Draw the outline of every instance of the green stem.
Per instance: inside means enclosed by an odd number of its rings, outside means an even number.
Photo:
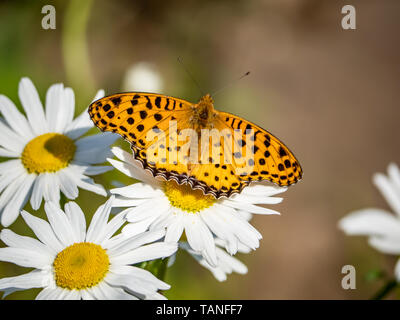
[[[89,57],[86,33],[87,26],[93,2],[92,0],[87,0],[83,1],[77,0],[70,0],[65,14],[62,37],[62,49],[65,68],[67,79],[71,86],[75,88],[80,88],[79,92],[86,92],[92,95],[95,89],[95,85],[93,80]],[[88,99],[88,97],[84,97],[83,98]]]
[[[383,287],[379,289],[377,293],[370,299],[372,300],[381,300],[386,296],[399,285],[395,279],[392,279],[385,283]]]
[[[149,261],[141,265],[142,268],[149,271],[155,275],[158,279],[163,280],[165,279],[166,272],[169,258],[165,258],[163,259],[159,259],[151,261]]]

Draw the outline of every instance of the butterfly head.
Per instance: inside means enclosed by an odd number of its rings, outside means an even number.
[[[206,128],[212,126],[213,120],[214,120],[216,116],[216,112],[213,105],[213,100],[209,94],[206,94],[206,95],[202,97],[198,103],[194,106],[193,113],[194,111],[193,117],[194,123],[203,128]]]

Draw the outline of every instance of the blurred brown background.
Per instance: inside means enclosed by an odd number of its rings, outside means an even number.
[[[398,143],[400,65],[399,60],[400,2],[396,0],[361,0],[339,1],[318,0],[166,1],[0,1],[0,92],[7,95],[16,102],[18,81],[23,76],[29,76],[37,86],[43,98],[49,85],[55,82],[63,82],[74,89],[77,97],[77,113],[85,108],[97,88],[103,88],[109,93],[121,91],[124,74],[131,65],[145,61],[157,66],[164,83],[163,93],[196,101],[201,93],[176,60],[181,57],[204,91],[213,91],[228,84],[245,72],[250,70],[252,74],[215,96],[216,108],[237,114],[266,128],[285,142],[297,156],[304,169],[304,179],[284,194],[284,202],[276,207],[282,216],[256,216],[252,222],[264,237],[258,250],[240,258],[250,268],[247,276],[231,275],[225,283],[219,283],[184,252],[180,253],[173,268],[169,269],[166,281],[173,286],[166,294],[172,299],[368,299],[382,284],[382,280],[368,282],[365,276],[370,270],[385,269],[391,274],[394,261],[369,248],[364,238],[346,238],[337,228],[337,220],[352,210],[373,206],[387,208],[386,204],[371,182],[372,173],[385,171],[389,161],[399,163],[400,151]],[[347,264],[355,265],[357,272],[357,290],[341,289],[341,267]],[[41,7],[46,4],[54,4],[57,14],[57,30],[41,29]],[[347,3],[356,7],[357,30],[343,30],[341,26],[341,9]],[[104,199],[80,190],[79,204],[91,214]],[[20,274],[24,269],[2,262],[0,270],[1,277]],[[12,294],[10,299],[33,298],[38,291]],[[20,218],[11,228],[21,233],[26,229]],[[106,184],[116,177],[109,175]]]

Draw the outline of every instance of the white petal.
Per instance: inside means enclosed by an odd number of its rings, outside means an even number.
[[[94,126],[93,122],[91,120],[87,109],[85,109],[82,113],[69,124],[65,130],[64,134],[73,140],[77,139],[83,135]]]
[[[11,158],[19,157],[21,155],[17,152],[6,149],[0,147],[0,157],[4,157]]]
[[[13,223],[17,218],[21,210],[25,205],[29,198],[31,194],[31,187],[36,177],[36,174],[30,174],[26,175],[24,179],[12,197],[9,202],[4,208],[1,215],[1,221],[2,225],[6,227]]]
[[[43,196],[46,202],[47,201],[51,201],[58,204],[60,200],[60,184],[58,176],[58,174],[54,173],[47,172],[42,174],[44,175],[43,180],[44,178],[43,185],[44,185],[43,192]]]
[[[86,190],[105,196],[107,195],[107,193],[102,185],[98,184],[97,184],[90,178],[82,174],[84,173],[85,167],[83,167],[76,165],[70,164],[68,168],[69,169],[64,171],[72,181],[74,183],[79,187]]]
[[[125,239],[118,244],[114,244],[113,248],[108,248],[109,253],[114,257],[119,255],[124,254],[145,244],[153,242],[158,240],[165,235],[165,230],[157,230],[155,231],[149,231],[133,236],[125,237]]]
[[[369,208],[367,209],[359,210],[352,213],[346,216],[339,221],[339,228],[344,231],[348,235],[372,235],[391,236],[393,237],[400,236],[400,220],[393,215],[385,211],[380,209]]]
[[[397,215],[400,216],[400,190],[397,190],[396,186],[393,185],[390,179],[388,179],[385,175],[378,173],[373,176],[373,181],[380,191],[382,195]]]
[[[131,199],[119,196],[117,196],[114,201],[113,203],[113,207],[134,207],[139,205],[147,201],[147,199]]]
[[[51,85],[47,91],[46,96],[46,117],[48,125],[49,132],[55,132],[62,133],[60,124],[62,120],[60,119],[63,115],[64,103],[64,87],[62,83],[56,84]]]
[[[63,94],[63,107],[61,111],[60,109],[60,113],[58,118],[57,129],[61,131],[62,132],[64,132],[66,128],[73,120],[75,109],[75,98],[73,90],[70,88],[65,88]]]
[[[119,136],[113,133],[105,132],[105,133],[89,136],[76,141],[77,149],[73,160],[79,163],[90,164],[97,164],[105,162],[112,154],[108,147],[117,140]]]
[[[154,293],[150,295],[146,295],[145,300],[167,300],[167,298],[159,293],[157,292],[155,293]]]
[[[120,288],[109,285],[106,281],[104,281],[100,283],[96,287],[90,288],[95,292],[93,293],[96,297],[96,299],[101,300],[135,300],[137,299],[133,296],[129,294]]]
[[[26,144],[29,140],[23,138],[19,135],[13,131],[7,126],[5,125],[3,121],[0,121],[0,145],[9,150],[19,154],[20,156]]]
[[[239,274],[246,274],[248,271],[247,266],[245,265],[239,260],[235,258],[223,250],[219,248],[217,248],[217,255],[220,263],[228,273],[235,272]]]
[[[395,164],[394,163],[390,163],[388,167],[388,174],[391,179],[393,185],[396,189],[399,193],[400,191],[400,171],[399,167]]]
[[[47,122],[44,114],[43,107],[36,89],[33,84],[29,78],[22,78],[19,84],[19,88],[18,92],[20,100],[27,116],[29,122],[32,128],[34,133],[38,135],[43,134],[49,131]]]
[[[400,254],[400,237],[394,238],[390,238],[375,236],[373,236],[369,238],[369,244],[376,249],[381,252],[388,254],[392,254],[396,255]]]
[[[40,288],[46,286],[48,281],[48,274],[49,273],[37,270],[19,276],[4,278],[0,279],[0,290],[4,290],[8,288],[28,289],[35,288]]]
[[[20,159],[12,159],[14,160],[3,161],[5,162],[0,162],[0,175],[3,175],[8,173],[17,169],[20,170],[22,169],[25,174],[26,172],[26,171],[23,166]]]
[[[33,187],[32,194],[30,199],[30,203],[32,207],[34,210],[38,210],[40,207],[42,200],[45,187],[45,175],[41,174],[39,174],[36,178]]]
[[[117,158],[125,162],[121,163],[122,162],[110,159],[107,160],[117,169],[127,175],[133,178],[149,184],[155,186],[155,187],[160,186],[160,182],[155,179],[148,171],[144,170],[140,163],[134,159],[132,154],[130,154],[118,147],[113,147],[111,150]]]
[[[175,219],[174,223],[172,223],[168,225],[165,237],[165,242],[178,242],[182,235],[184,230],[184,220],[183,216],[180,216]]]
[[[154,220],[157,217],[152,216],[151,217],[141,220],[142,221],[127,224],[122,230],[122,233],[126,236],[131,236],[136,235],[140,233],[142,233],[148,230],[151,224]]]
[[[85,241],[86,233],[86,222],[84,214],[80,207],[74,202],[70,201],[72,202],[68,202],[65,206],[65,212],[69,220],[76,238],[76,242],[83,242]]]
[[[46,202],[44,207],[49,222],[54,232],[54,233],[63,245],[65,247],[66,247],[74,243],[76,239],[74,237],[74,231],[71,225],[70,221],[62,210],[57,206],[59,205],[52,202]]]
[[[91,289],[90,291],[90,287],[89,289],[81,289],[80,291],[82,300],[95,300],[95,297],[92,291]]]
[[[44,268],[52,263],[53,259],[47,254],[42,254],[38,252],[27,249],[8,247],[0,248],[0,261],[4,261],[13,263],[23,267],[35,268],[40,269]]]
[[[199,217],[195,215],[189,214],[185,216],[184,223],[185,231],[186,237],[187,235],[188,242],[193,249],[202,253],[203,255],[212,266],[216,266],[218,262],[216,256],[214,239],[212,234],[209,229]]]
[[[113,143],[118,139],[119,135],[109,132],[105,132],[97,134],[88,136],[87,136],[75,141],[75,143],[77,147],[77,152],[81,152],[89,150],[101,149],[109,146]]]
[[[114,287],[121,287],[129,291],[134,293],[138,293],[144,295],[152,294],[156,292],[155,288],[144,281],[130,275],[116,274],[112,272],[109,272],[106,277],[105,281]]]
[[[65,290],[66,292],[65,297],[64,295],[63,300],[81,300],[81,294],[79,290]]]
[[[20,175],[14,180],[10,183],[8,185],[5,189],[0,196],[0,211],[8,204],[10,199],[14,196],[15,192],[20,188],[23,182],[28,175],[28,174],[25,173]]]
[[[77,186],[81,188],[95,193],[103,196],[107,196],[107,193],[102,185],[94,183],[95,182],[91,179],[87,177],[83,179],[77,179],[74,181],[77,185]]]
[[[25,249],[34,251],[39,253],[45,255],[53,256],[53,252],[45,245],[36,239],[30,237],[24,236],[19,235],[8,229],[3,229],[0,234],[1,239],[7,246],[12,247]]]
[[[282,202],[283,198],[277,197],[270,197],[256,196],[247,194],[239,193],[241,194],[236,194],[230,198],[231,201],[236,202],[242,202],[254,204],[277,204],[281,202]]]
[[[127,209],[126,217],[127,221],[132,222],[138,222],[148,218],[153,217],[159,216],[163,214],[169,210],[169,205],[162,200],[164,199],[150,199],[145,202],[133,208]]]
[[[35,217],[27,212],[22,210],[21,214],[24,219],[26,223],[32,230],[35,234],[39,240],[49,247],[55,254],[62,250],[64,248],[54,233],[51,227],[48,222],[42,219]]]
[[[28,122],[25,117],[18,110],[12,101],[4,95],[0,95],[0,111],[3,115],[8,124],[13,130],[17,134],[21,135],[27,142],[35,137]]]
[[[236,212],[235,209],[223,206],[224,205],[215,204],[212,208],[216,214],[226,221],[229,221],[229,225],[227,226],[232,232],[242,243],[251,248],[255,249],[259,247],[259,241],[262,237],[260,233]]]
[[[65,295],[67,294],[67,290],[59,287],[46,287],[37,295],[35,299],[38,300],[63,300]]]
[[[114,169],[112,166],[87,166],[87,167],[84,172],[85,175],[97,175],[110,171]]]
[[[227,274],[234,272],[241,274],[247,273],[247,267],[241,262],[237,259],[228,254],[223,250],[217,247],[216,249],[218,260],[218,266],[214,267],[210,266],[200,253],[193,251],[190,247],[186,242],[181,242],[180,247],[185,250],[194,258],[199,262],[199,264],[211,271],[215,278],[219,281],[225,281],[227,278]]]
[[[75,153],[75,156],[73,162],[79,165],[86,166],[96,164],[101,164],[105,162],[110,156],[111,151],[107,148],[98,148],[91,152],[91,151],[87,150],[80,152]]]
[[[267,197],[275,195],[287,191],[287,187],[279,187],[269,182],[265,181],[261,182],[255,182],[250,185],[246,187],[242,190],[241,194],[250,194],[248,195]]]
[[[200,213],[201,217],[210,229],[218,238],[223,239],[226,248],[230,254],[235,254],[238,249],[238,241],[236,237],[232,231],[229,227],[227,227],[230,223],[230,221],[227,221],[217,214],[212,210],[205,210]]]
[[[114,257],[110,257],[110,262],[113,264],[125,265],[126,264],[135,264],[140,262],[147,261],[167,257],[173,254],[177,249],[177,243],[171,243],[159,242],[139,247],[124,254]]]
[[[73,200],[74,199],[78,197],[79,192],[77,184],[74,181],[71,177],[69,172],[69,168],[67,167],[62,170],[58,171],[57,176],[58,174],[59,183],[61,192],[69,199]]]
[[[253,216],[252,214],[248,212],[243,210],[237,209],[236,211],[241,217],[242,218],[247,221],[250,221],[251,220]]]
[[[67,123],[64,133],[65,134],[69,137],[74,140],[78,138],[84,134],[91,128],[94,126],[92,122],[88,113],[88,108],[86,108],[78,117],[71,122]],[[99,90],[96,94],[95,98],[92,102],[99,99],[104,96],[104,90]]]
[[[126,222],[125,218],[125,214],[126,213],[122,212],[112,218],[106,225],[102,232],[101,236],[100,236],[96,239],[100,245],[105,248],[107,244],[110,239],[117,230]]]
[[[22,176],[26,176],[27,174],[21,163],[17,161],[11,170],[2,174],[1,176],[0,183],[0,192],[2,192],[6,187],[12,183],[18,178]]]
[[[152,198],[160,195],[161,193],[159,189],[157,187],[157,189],[150,185],[142,183],[135,183],[128,186],[112,189],[110,191],[111,193],[120,195],[125,197],[132,198]]]
[[[95,101],[100,99],[105,96],[105,91],[103,89],[99,89],[101,90],[98,90],[95,96],[91,102],[91,103],[95,102]]]
[[[106,227],[111,210],[112,203],[114,199],[113,195],[112,197],[99,207],[93,217],[87,232],[86,239],[86,241],[91,242],[98,243],[99,240]]]
[[[399,259],[396,264],[395,269],[395,275],[398,282],[400,282],[400,259]]]
[[[171,286],[166,283],[165,282],[160,280],[156,277],[150,272],[141,268],[136,267],[132,266],[111,266],[110,270],[114,273],[119,274],[130,275],[134,277],[142,279],[142,280],[150,283],[154,286],[161,290],[166,290],[170,289]]]
[[[280,213],[274,210],[266,208],[251,204],[251,203],[238,202],[227,199],[224,199],[221,203],[224,205],[234,208],[240,209],[255,214],[262,214],[269,215],[273,214],[280,215]]]
[[[173,224],[175,219],[178,213],[174,212],[173,208],[169,208],[167,211],[157,217],[151,224],[149,228],[152,230],[162,229],[169,226],[172,222]]]

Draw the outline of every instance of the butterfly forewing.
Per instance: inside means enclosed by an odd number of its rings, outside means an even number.
[[[119,134],[136,146],[140,147],[139,139],[144,137],[150,129],[156,130],[162,126],[164,129],[168,129],[169,120],[177,119],[178,116],[182,117],[182,113],[188,110],[190,104],[186,101],[170,97],[160,95],[143,93],[127,93],[125,94],[117,94],[102,98],[92,103],[89,107],[89,113],[92,120],[98,128],[104,131],[111,131]]]
[[[110,131],[119,134],[129,142],[135,158],[141,162],[144,168],[150,170],[154,176],[161,176],[167,179],[175,180],[180,183],[187,180],[187,174],[188,169],[184,162],[178,159],[185,159],[186,155],[181,154],[187,141],[178,138],[178,133],[189,127],[188,120],[192,104],[184,100],[157,94],[143,93],[123,93],[105,97],[94,102],[89,107],[89,114],[95,125],[103,131]]]

